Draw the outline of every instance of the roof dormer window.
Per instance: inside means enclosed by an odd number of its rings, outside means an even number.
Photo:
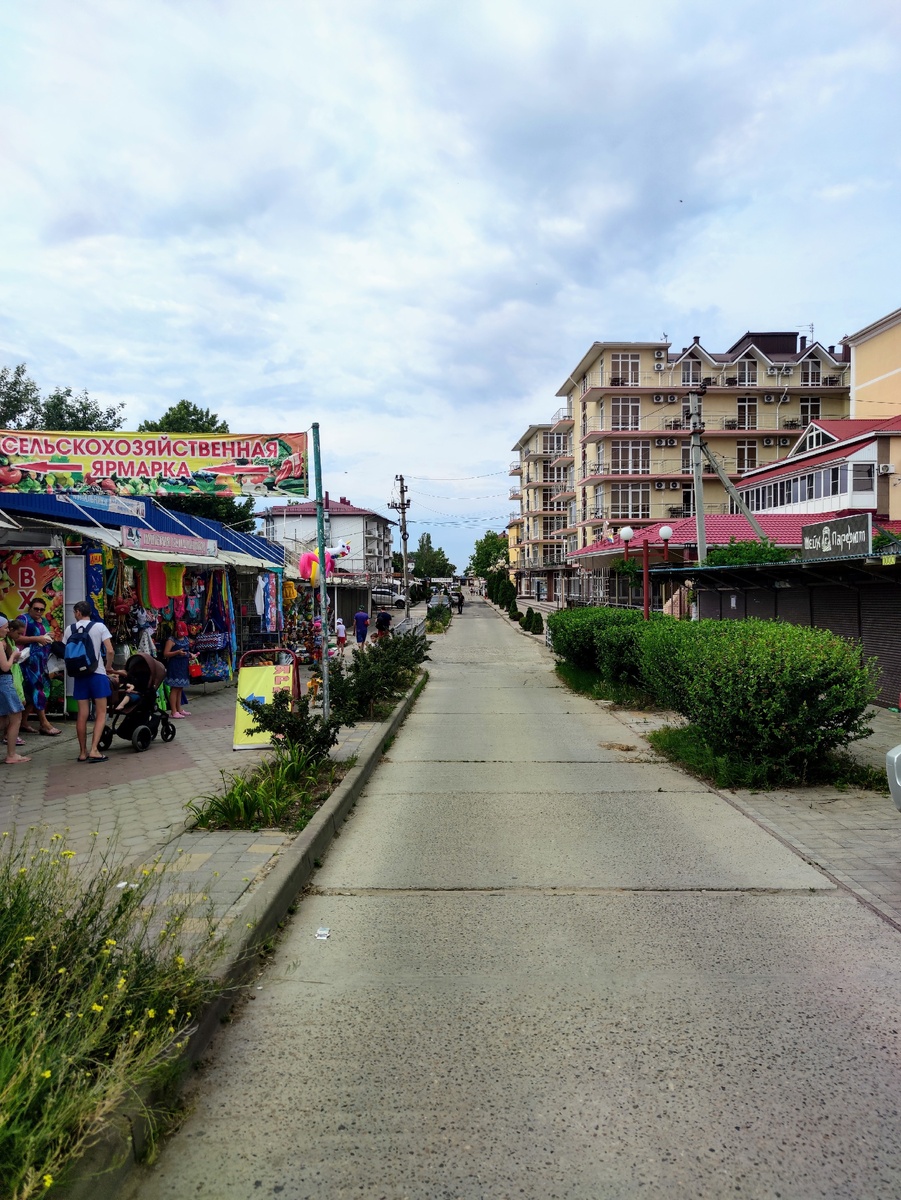
[[[682,361],[682,386],[689,386],[701,383],[701,363],[698,359],[690,358]]]
[[[802,386],[814,386],[819,387],[821,384],[821,363],[819,359],[812,357],[803,361],[801,365],[801,382]]]
[[[758,364],[756,359],[750,357],[740,360],[736,365],[737,379],[738,385],[744,387],[757,385]]]

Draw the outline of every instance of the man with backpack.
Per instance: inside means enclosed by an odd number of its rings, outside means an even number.
[[[85,600],[74,604],[75,621],[66,629],[64,637],[64,661],[67,675],[73,679],[73,693],[78,705],[76,730],[79,746],[78,763],[93,763],[109,761],[98,747],[106,722],[107,702],[112,690],[106,667],[107,662],[112,663],[113,656],[112,635],[104,623],[91,617],[92,608],[89,602]],[[92,701],[96,707],[91,751],[87,751],[87,726]]]

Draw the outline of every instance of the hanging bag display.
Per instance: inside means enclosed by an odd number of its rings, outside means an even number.
[[[197,654],[192,654],[190,657],[188,670],[189,678],[193,680],[199,680],[203,675],[203,668]]]
[[[195,639],[195,650],[200,654],[223,649],[227,644],[228,639],[226,634],[216,629],[214,622],[211,618],[206,624],[202,632]]]

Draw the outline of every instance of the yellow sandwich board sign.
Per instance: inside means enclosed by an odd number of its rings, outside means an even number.
[[[264,731],[247,732],[254,725],[252,716],[243,705],[242,700],[254,700],[269,703],[277,691],[292,689],[292,664],[241,666],[238,676],[236,706],[233,739],[233,750],[261,748],[271,744],[271,734]]]

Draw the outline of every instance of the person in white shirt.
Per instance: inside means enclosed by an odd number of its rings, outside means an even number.
[[[347,640],[347,635],[345,623],[341,617],[336,618],[335,628],[337,643],[337,647],[343,656]]]
[[[112,663],[113,651],[111,632],[102,621],[92,620],[90,603],[86,600],[74,604],[75,628],[82,631],[90,626],[89,634],[98,664],[92,674],[73,679],[73,693],[78,705],[76,730],[79,746],[78,763],[95,763],[108,761],[108,757],[99,750],[99,743],[105,727],[108,699],[112,691],[106,668],[106,662]],[[87,751],[87,727],[92,700],[95,707],[95,717],[91,751]],[[62,641],[67,642],[71,635],[73,626],[68,626]]]

